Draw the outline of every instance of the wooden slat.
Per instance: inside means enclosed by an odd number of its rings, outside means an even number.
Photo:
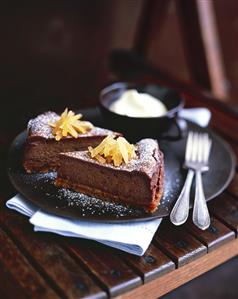
[[[154,239],[161,249],[165,251],[165,253],[169,255],[174,262],[175,262],[177,267],[183,266],[185,264],[207,253],[207,248],[201,242],[196,239],[181,227],[175,227],[167,221],[165,219],[161,226],[158,230],[154,238]]]
[[[32,227],[28,222],[26,217],[18,215],[14,212],[3,209],[1,215],[0,220],[19,243],[24,251],[25,250],[31,261],[40,272],[43,277],[47,277],[51,284],[55,286],[59,293],[68,298],[84,298],[90,296],[94,298],[103,298],[107,297],[106,293],[99,288],[96,284],[89,276],[61,247],[57,245],[57,239],[52,235],[39,233],[35,233],[32,231]]]
[[[209,204],[211,214],[212,214],[222,222],[224,223],[237,233],[238,231],[238,201],[234,199],[230,196],[227,194],[223,193],[223,194],[219,196]]]
[[[144,1],[143,5],[137,26],[137,28],[134,39],[134,50],[141,55],[145,57],[150,47],[153,46],[153,43],[159,35],[162,29],[164,23],[167,17],[170,1],[169,0],[165,1],[148,0]]]
[[[224,63],[222,56],[221,46],[220,44],[217,26],[216,21],[215,9],[213,1],[204,1],[196,0],[196,3],[199,19],[200,28],[205,51],[207,64],[211,82],[212,92],[215,96],[223,100],[228,97],[228,92],[226,82],[226,75]]]
[[[147,282],[155,278],[163,275],[175,269],[175,265],[173,261],[152,244],[151,244],[144,255],[144,256],[140,257],[133,255],[125,253],[121,253],[122,258],[125,259],[128,264],[135,269],[135,270],[142,278],[144,282]]]
[[[116,297],[116,299],[129,299],[133,298],[140,299],[151,299],[158,298],[182,285],[208,271],[223,263],[233,257],[238,255],[238,239],[235,239],[230,242],[205,255],[202,256],[188,264],[169,273],[151,281],[135,289],[120,296]]]
[[[236,173],[231,183],[228,188],[228,192],[234,196],[238,198],[238,173]]]
[[[16,285],[18,284],[22,289],[25,293],[27,298],[32,298],[36,299],[40,298],[45,299],[50,298],[48,299],[60,298],[51,288],[45,281],[41,276],[32,266],[29,262],[22,254],[13,242],[1,228],[0,230],[0,260],[4,267],[9,270],[12,277],[17,281]],[[17,293],[15,297],[17,299]],[[14,283],[12,287],[14,288]]]
[[[0,298],[9,299],[13,298],[22,299],[27,299],[27,295],[24,290],[25,289],[22,289],[18,282],[11,274],[7,268],[0,262]]]
[[[89,272],[100,282],[103,287],[107,291],[110,296],[115,296],[138,286],[143,283],[140,277],[117,256],[110,249],[105,246],[96,243],[92,241],[85,242],[84,244],[80,243],[76,240],[73,240],[69,243],[67,242],[66,246],[71,253],[82,262]]]
[[[215,218],[211,216],[211,224],[209,228],[207,230],[203,231],[193,224],[192,219],[190,218],[185,225],[185,229],[186,229],[197,239],[201,242],[207,247],[209,252],[215,249],[225,243],[226,243],[235,238],[235,232],[230,229],[222,223]]]
[[[175,1],[178,14],[181,31],[185,53],[190,73],[192,80],[197,83],[204,88],[209,89],[211,85],[206,56],[206,54],[202,36],[201,27],[199,21],[199,19],[196,2],[189,0],[179,0]],[[196,36],[196,38],[192,37]],[[193,40],[193,42],[190,41]]]

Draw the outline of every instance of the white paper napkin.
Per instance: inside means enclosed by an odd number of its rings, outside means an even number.
[[[9,200],[8,200],[6,204],[8,208],[15,210],[26,216],[30,217],[30,221],[34,226],[34,231],[50,232],[65,236],[82,238],[94,240],[109,246],[140,256],[144,254],[150,243],[162,219],[150,220],[152,221],[131,222],[121,223],[75,220],[50,214],[38,209],[35,205],[31,203],[18,193],[16,196]]]
[[[202,127],[206,127],[208,125],[211,118],[211,112],[206,108],[190,108],[186,109],[183,109],[178,113],[179,117],[195,122],[197,124]]]
[[[50,214],[38,209],[38,207],[28,201],[22,195],[18,194],[6,202],[8,208],[15,210],[20,213],[31,218],[29,220],[34,226],[34,231],[50,232],[69,237],[75,237],[94,240],[109,246],[137,255],[142,256],[147,249],[153,237],[161,222],[161,219],[158,219],[147,221],[119,223],[107,222],[102,222],[79,220],[75,220]],[[179,116],[193,121],[197,123],[201,126],[207,126],[210,120],[211,114],[209,110],[205,108],[194,108],[190,109],[183,109],[179,114]]]

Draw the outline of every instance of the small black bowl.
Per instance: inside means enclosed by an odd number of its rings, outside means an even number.
[[[178,93],[173,89],[156,85],[139,85],[128,83],[118,82],[104,88],[100,94],[100,107],[104,121],[107,127],[115,131],[122,132],[129,140],[136,141],[139,139],[148,137],[172,140],[179,140],[186,131],[186,122],[178,118],[178,113],[184,106],[184,101]],[[160,117],[134,117],[118,114],[110,110],[110,105],[115,101],[128,89],[135,89],[140,93],[147,93],[158,99],[164,103],[168,111],[166,114]]]

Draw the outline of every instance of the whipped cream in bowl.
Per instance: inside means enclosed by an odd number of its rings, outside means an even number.
[[[129,89],[124,92],[117,100],[113,101],[109,108],[113,112],[131,117],[159,117],[164,115],[167,113],[167,109],[164,103],[158,99],[149,94],[145,93],[140,93],[135,89]]]
[[[122,133],[132,141],[136,141],[142,138],[151,137],[155,138],[160,137],[170,130],[171,126],[175,127],[176,134],[172,134],[177,136],[175,139],[181,138],[181,131],[176,121],[178,112],[183,108],[184,102],[179,94],[175,90],[157,85],[153,84],[145,85],[135,85],[135,84],[119,82],[106,87],[100,92],[100,107],[104,123],[109,128]]]

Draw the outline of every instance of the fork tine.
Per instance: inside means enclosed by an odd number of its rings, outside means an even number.
[[[197,133],[193,133],[192,149],[192,152],[191,161],[195,162],[197,158],[198,150],[198,133],[196,132]]]
[[[198,134],[198,147],[197,160],[198,162],[202,162],[203,154],[203,134],[199,133],[201,134]]]
[[[203,135],[202,138],[202,161],[203,163],[207,163],[209,156],[210,148],[211,144],[210,146],[211,139],[210,141],[209,137],[207,133],[205,134],[201,134]]]
[[[209,139],[208,151],[207,160],[206,162],[208,163],[208,161],[210,154],[212,146],[212,141],[213,140]]]
[[[202,134],[202,162],[205,162],[206,158],[207,143],[207,134]]]
[[[192,150],[193,133],[191,130],[188,135],[186,146],[185,160],[187,161],[191,160]]]
[[[211,147],[211,139],[210,139],[208,134],[206,132],[205,134],[191,131],[188,134],[186,146],[185,159],[185,161],[198,162],[202,162],[207,163],[208,161],[210,151]]]
[[[205,162],[206,154],[205,156],[207,144],[207,134],[201,134],[201,154],[202,158],[201,158],[202,160],[200,161]]]
[[[205,139],[204,154],[204,162],[208,161],[207,160],[208,153],[209,147],[208,149],[209,145],[209,139],[208,134],[206,134]]]
[[[207,165],[209,157],[212,143],[211,138],[210,140],[208,135],[207,133],[206,140],[206,147],[204,151],[205,152],[204,155],[204,161]]]

